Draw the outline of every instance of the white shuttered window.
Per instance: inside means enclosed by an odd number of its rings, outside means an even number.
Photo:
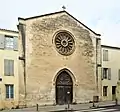
[[[108,61],[108,50],[103,50],[103,61]]]
[[[14,74],[14,60],[12,60],[4,59],[4,74],[7,76],[13,76]]]

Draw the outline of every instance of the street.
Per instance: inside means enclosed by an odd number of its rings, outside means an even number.
[[[36,111],[35,108],[31,108],[21,109],[7,110],[3,110],[2,112],[120,112],[120,106],[103,106],[105,107],[92,108],[86,109],[72,110],[66,111],[68,110],[63,110],[63,109],[55,111],[53,109],[52,111],[44,110],[40,111],[42,110]]]
[[[82,110],[74,111],[77,112],[120,112],[120,106],[110,107],[112,106],[108,107],[110,106],[106,107],[104,107],[92,109]]]

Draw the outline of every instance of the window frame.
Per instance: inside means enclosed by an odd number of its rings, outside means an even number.
[[[14,84],[5,84],[5,91],[6,89],[5,94],[5,98],[8,99],[14,99]],[[8,89],[9,90],[7,90],[7,89]],[[7,92],[8,91],[8,94]]]
[[[5,45],[5,49],[10,50],[14,50],[14,37],[12,36],[5,35]],[[7,42],[6,38],[7,39],[12,39],[12,45],[11,45],[7,45],[8,42],[10,43],[8,44],[11,44],[11,41],[10,40]],[[8,46],[10,47],[7,47]],[[10,41],[10,42],[9,42],[9,41]]]
[[[105,79],[111,80],[111,68],[108,68],[104,67],[103,69],[102,67],[102,80]]]

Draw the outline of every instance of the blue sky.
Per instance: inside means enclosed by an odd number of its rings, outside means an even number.
[[[67,11],[72,15],[82,22],[97,33],[99,33],[101,34],[102,44],[110,45],[112,46],[116,46],[120,47],[120,4],[120,0],[2,0],[0,4],[0,15],[1,13],[0,20],[0,28],[10,29],[13,30],[17,30],[16,24],[17,26],[18,22],[18,17],[29,17],[33,16],[40,15],[53,12],[60,11],[62,10],[62,6],[65,5],[66,7],[66,11]]]

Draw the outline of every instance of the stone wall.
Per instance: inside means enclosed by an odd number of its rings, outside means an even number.
[[[45,16],[38,18],[30,19],[25,21],[26,28],[25,32],[26,38],[25,36],[26,46],[26,52],[25,56],[26,60],[26,95],[27,93],[26,100],[28,105],[33,105],[37,103],[41,104],[54,104],[56,103],[55,98],[55,80],[54,80],[56,75],[61,69],[65,68],[71,71],[75,78],[74,80],[73,78],[73,102],[79,103],[82,102],[86,102],[91,101],[93,97],[96,93],[96,40],[97,36],[84,27],[70,16],[66,13],[59,13],[61,14],[57,14]],[[64,56],[58,53],[55,47],[54,40],[55,33],[61,30],[64,30],[69,32],[73,35],[75,42],[75,48],[74,52],[70,55],[68,56]],[[19,38],[22,39],[22,37]]]

